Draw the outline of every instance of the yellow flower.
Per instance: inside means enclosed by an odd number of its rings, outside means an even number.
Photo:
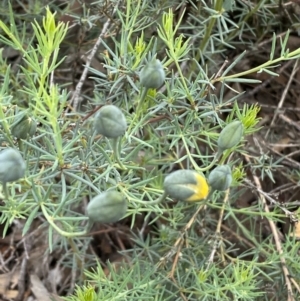
[[[201,173],[191,170],[178,170],[173,172],[166,177],[164,183],[164,188],[166,193],[173,198],[184,201],[193,202],[204,200],[207,196],[209,192],[209,187],[206,180],[205,176]]]

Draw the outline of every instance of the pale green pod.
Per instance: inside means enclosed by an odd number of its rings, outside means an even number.
[[[219,150],[223,152],[223,151],[231,148],[235,146],[241,141],[243,134],[243,125],[241,121],[233,121],[224,128],[221,132],[218,139],[218,146]]]
[[[35,133],[37,128],[37,124],[36,122],[33,118],[26,115],[24,116],[15,122],[11,128],[11,132],[13,136],[19,139],[25,139],[29,137],[32,137]]]
[[[222,165],[218,166],[210,173],[208,178],[208,182],[210,186],[213,190],[223,191],[227,190],[230,186],[232,182],[232,174],[231,169],[229,165]]]
[[[164,82],[165,78],[165,71],[164,71],[162,63],[157,59],[153,58],[152,60],[145,65],[141,71],[140,76],[140,82],[143,87],[150,89],[156,89],[162,86]]]
[[[102,135],[108,138],[116,138],[122,136],[125,132],[127,128],[126,118],[125,117],[121,110],[117,107],[113,105],[106,105],[101,108],[96,115],[94,121],[94,128],[97,133]]]
[[[16,149],[11,148],[7,148],[0,152],[0,181],[3,183],[12,182],[24,177],[26,168],[26,164],[21,155]]]
[[[90,201],[87,207],[87,215],[92,222],[108,223],[112,223],[117,221],[121,219],[126,214],[127,208],[127,202],[122,194],[116,191],[106,191],[95,197]]]

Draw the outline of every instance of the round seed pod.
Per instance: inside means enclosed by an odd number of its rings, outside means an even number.
[[[243,134],[243,126],[242,122],[238,121],[233,121],[224,128],[221,132],[218,139],[218,146],[219,150],[223,152],[223,151],[231,148],[235,146],[241,141]]]
[[[37,124],[34,118],[24,115],[12,125],[11,130],[12,135],[17,138],[20,139],[25,139],[28,137],[32,137],[35,133],[37,128]]]
[[[121,110],[117,107],[113,105],[106,105],[101,108],[97,113],[95,117],[94,124],[94,128],[97,133],[102,135],[108,138],[116,138],[120,136],[124,135],[125,132],[127,128],[126,118],[125,117]]]
[[[12,148],[7,148],[0,152],[0,181],[3,183],[12,182],[24,177],[26,168],[26,164],[21,155],[18,151]]]
[[[230,186],[232,182],[232,176],[231,169],[229,165],[222,165],[218,166],[210,173],[208,178],[208,182],[210,186],[213,190],[223,191],[227,190]]]
[[[95,197],[91,200],[87,207],[87,215],[92,222],[108,223],[112,223],[117,221],[121,219],[126,214],[127,208],[127,203],[125,199],[122,194],[116,191],[106,191]]]
[[[164,183],[164,188],[165,192],[173,198],[183,201],[194,202],[200,201],[206,198],[209,192],[209,187],[207,183],[206,179],[203,174],[192,170],[178,170],[171,173],[165,178]]]
[[[141,71],[140,76],[140,82],[143,87],[150,89],[150,88],[155,89],[161,87],[164,82],[165,78],[165,74],[162,63],[157,59],[153,58],[152,60],[145,65]]]

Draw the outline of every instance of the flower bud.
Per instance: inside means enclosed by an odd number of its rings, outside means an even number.
[[[13,124],[11,128],[11,132],[13,136],[19,139],[26,139],[27,137],[31,137],[35,134],[37,126],[37,125],[36,121],[32,118],[26,115],[23,115],[23,116]]]
[[[218,166],[210,173],[208,178],[208,182],[210,186],[213,190],[223,191],[227,190],[230,186],[232,181],[232,178],[231,169],[229,165],[222,165]]]
[[[142,86],[148,88],[156,89],[160,87],[161,87],[164,82],[165,78],[165,74],[162,63],[157,59],[153,58],[152,60],[145,65],[141,71],[140,76],[140,81]]]
[[[189,201],[194,202],[202,200],[206,198],[209,192],[209,187],[207,183],[206,179],[203,174],[192,170],[178,170],[173,172],[167,176],[164,181],[164,186],[165,192],[175,199],[185,201]]]
[[[238,121],[234,121],[229,124],[225,126],[225,127],[221,132],[218,139],[218,146],[219,150],[223,152],[223,151],[231,148],[237,145],[240,141],[243,135],[243,126],[242,122]]]
[[[115,222],[119,220],[126,214],[127,208],[127,203],[125,199],[121,193],[114,191],[106,191],[95,197],[91,200],[87,207],[87,214],[89,218],[92,222],[109,223]]]
[[[0,152],[0,181],[3,183],[12,182],[24,177],[26,166],[25,162],[22,157],[20,153],[16,150],[12,148],[7,148]]]
[[[100,134],[108,138],[116,138],[120,136],[124,135],[125,131],[126,131],[127,125],[125,117],[121,110],[117,107],[113,105],[106,105],[101,108],[98,112],[95,117],[94,124],[94,128],[98,134]]]

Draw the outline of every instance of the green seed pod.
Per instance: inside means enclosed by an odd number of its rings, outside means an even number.
[[[116,138],[120,136],[124,135],[125,132],[127,127],[126,119],[124,115],[121,110],[117,107],[113,105],[106,105],[101,108],[98,112],[95,117],[94,124],[94,128],[98,134],[100,134],[108,138]]]
[[[24,177],[25,172],[26,168],[26,164],[21,155],[18,151],[12,148],[7,148],[0,152],[0,181],[3,183],[12,182]]]
[[[231,148],[235,146],[240,142],[243,135],[243,126],[242,122],[238,121],[233,121],[224,128],[221,132],[218,139],[218,146],[219,150],[223,152],[223,151]]]
[[[87,207],[87,215],[92,222],[109,223],[115,222],[119,220],[126,214],[127,208],[127,203],[125,199],[121,193],[114,191],[106,191],[95,197],[91,200]]]
[[[165,74],[162,63],[157,59],[153,58],[152,60],[145,65],[141,71],[140,76],[140,81],[142,86],[148,88],[156,89],[160,87],[161,87],[164,82],[165,78]]]
[[[223,191],[227,190],[230,186],[232,181],[232,176],[231,169],[229,165],[222,165],[218,166],[210,173],[208,178],[208,182],[210,186],[213,190]]]
[[[12,125],[11,130],[12,135],[17,138],[20,139],[26,139],[27,137],[31,137],[35,134],[37,126],[37,125],[36,121],[32,118],[26,115],[24,115]]]
[[[167,176],[164,181],[164,188],[165,192],[173,198],[183,201],[195,202],[200,201],[206,198],[209,192],[209,187],[207,183],[206,179],[203,174],[192,170],[178,170],[173,172]]]

